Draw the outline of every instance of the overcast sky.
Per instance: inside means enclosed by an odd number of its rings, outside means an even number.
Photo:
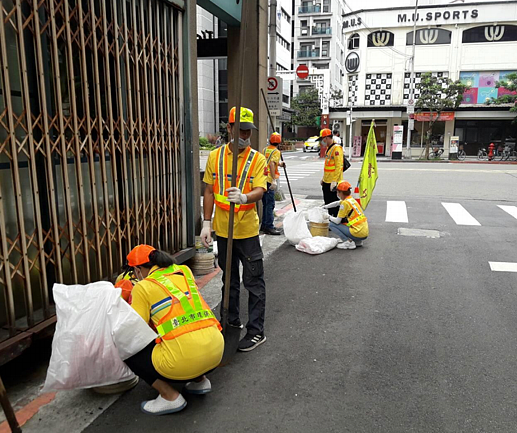
[[[345,0],[345,3],[353,10],[365,9],[380,8],[390,7],[405,6],[415,6],[415,0],[391,0],[388,2],[385,0]],[[470,0],[419,0],[419,5],[441,4],[445,5],[452,4],[460,4],[462,3],[466,4],[474,2]],[[475,0],[476,3],[481,2],[486,2],[501,1],[499,0]],[[349,12],[350,8],[345,11]]]

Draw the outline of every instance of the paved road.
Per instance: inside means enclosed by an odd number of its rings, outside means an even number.
[[[379,180],[375,193],[376,197],[391,197],[395,198],[416,197],[445,197],[459,199],[469,199],[508,200],[515,199],[517,188],[517,165],[486,164],[468,163],[432,163],[379,161]],[[288,153],[284,156],[287,166],[287,173],[292,184],[293,194],[322,197],[321,187],[319,182],[323,175],[323,160],[315,153]],[[358,179],[362,161],[353,161],[350,169],[345,172],[344,177],[355,185]],[[281,182],[287,192],[285,178],[281,169]]]
[[[153,418],[138,411],[141,400],[155,397],[155,392],[143,384],[124,396],[85,431],[100,433],[121,430],[127,433],[168,429],[177,432],[384,432],[516,432],[515,397],[517,393],[517,273],[491,271],[489,262],[515,262],[515,240],[517,236],[516,197],[517,173],[512,166],[504,167],[481,166],[477,173],[468,166],[399,163],[384,163],[374,201],[367,209],[372,234],[363,248],[352,251],[335,250],[320,256],[308,256],[285,244],[266,261],[268,295],[267,342],[255,351],[237,355],[232,364],[211,374],[214,392],[204,397],[187,397],[189,405],[185,411],[169,417]],[[314,195],[303,183],[318,180],[317,174],[293,182],[299,194]],[[399,235],[399,229],[432,230],[435,238]],[[293,160],[287,168],[311,164],[310,160]]]

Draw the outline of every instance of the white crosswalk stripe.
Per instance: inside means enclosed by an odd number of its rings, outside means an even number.
[[[492,271],[499,272],[517,272],[517,263],[505,262],[489,262],[490,267]]]
[[[517,206],[498,205],[498,207],[509,214],[513,217],[517,219]]]
[[[451,217],[458,225],[477,226],[481,225],[461,204],[457,203],[442,203],[443,206],[447,211]]]
[[[386,222],[397,222],[408,223],[408,217],[406,203],[403,201],[387,201],[386,216]]]

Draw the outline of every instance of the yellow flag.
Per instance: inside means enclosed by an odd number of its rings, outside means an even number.
[[[378,176],[377,163],[376,154],[377,156],[377,146],[374,128],[374,121],[372,120],[371,126],[368,135],[364,158],[358,183],[359,187],[359,193],[361,201],[361,208],[366,209],[371,199],[372,194],[375,187]]]

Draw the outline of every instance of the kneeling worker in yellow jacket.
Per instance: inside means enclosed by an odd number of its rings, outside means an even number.
[[[159,392],[159,396],[154,400],[142,402],[141,408],[144,413],[160,415],[181,411],[187,403],[183,396],[167,382],[186,382],[185,389],[188,393],[203,394],[211,391],[211,382],[203,375],[219,365],[224,351],[224,340],[221,332],[221,327],[210,308],[199,293],[192,273],[188,267],[175,265],[171,256],[148,245],[139,245],[133,249],[127,257],[128,261],[139,281],[132,290],[132,306],[143,319],[154,326],[160,337],[138,353],[125,361],[131,370]]]
[[[339,207],[339,211],[337,217],[330,216],[330,230],[336,233],[343,241],[337,245],[337,248],[344,249],[354,249],[363,245],[363,241],[368,237],[369,233],[368,222],[363,210],[358,202],[351,196],[351,184],[346,181],[338,183],[337,190],[337,194],[340,200],[323,206],[326,209]]]

